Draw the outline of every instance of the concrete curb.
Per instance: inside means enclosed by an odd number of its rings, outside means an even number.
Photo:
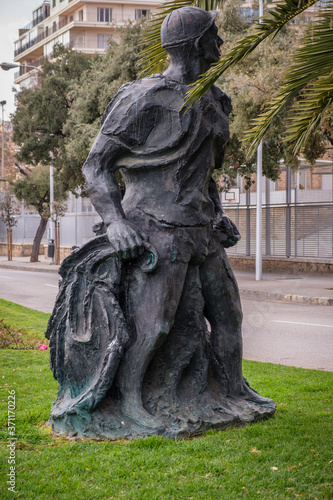
[[[291,294],[287,294],[270,292],[244,289],[240,289],[241,297],[246,298],[252,298],[274,300],[285,302],[308,303],[306,304],[329,306],[333,306],[333,298],[325,297],[311,297]]]

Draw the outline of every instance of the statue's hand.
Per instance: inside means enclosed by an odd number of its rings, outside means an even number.
[[[107,229],[107,235],[111,245],[117,253],[118,257],[122,260],[134,259],[143,254],[145,248],[144,241],[146,238],[144,234],[134,225],[125,219],[120,219],[112,222]]]
[[[236,245],[241,238],[241,236],[236,226],[232,220],[223,212],[216,217],[213,227],[217,234],[219,239],[225,248],[228,248],[232,246]]]

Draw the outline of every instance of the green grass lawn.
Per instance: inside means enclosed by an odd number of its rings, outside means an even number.
[[[244,361],[244,372],[251,385],[263,395],[271,397],[277,402],[276,416],[264,422],[219,432],[209,432],[199,438],[175,441],[157,437],[131,442],[111,442],[73,441],[52,437],[46,423],[58,388],[49,368],[49,351],[2,349],[0,353],[1,406],[0,421],[1,460],[0,465],[0,499],[81,499],[86,500],[105,499],[176,499],[236,499],[240,498],[271,499],[276,498],[333,499],[333,440],[332,397],[333,373],[287,367],[278,365]],[[6,483],[9,470],[8,423],[7,404],[9,391],[16,392],[16,493],[8,491]],[[31,330],[40,341],[49,316],[31,310],[28,314]],[[16,306],[16,314],[6,302],[17,328],[24,328],[27,309]],[[9,325],[9,316],[0,301],[0,317]]]
[[[33,341],[37,344],[47,343],[44,334],[47,322],[50,314],[45,313],[33,310],[5,300],[0,298],[0,321],[3,320],[6,325],[18,330],[24,330],[24,337],[28,342]]]

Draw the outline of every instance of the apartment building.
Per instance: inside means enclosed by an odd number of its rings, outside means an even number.
[[[161,2],[154,0],[125,0],[124,2],[96,0],[45,0],[32,13],[32,21],[26,26],[19,30],[19,37],[15,43],[14,61],[23,66],[15,76],[15,84],[29,85],[36,71],[30,68],[24,68],[25,65],[40,66],[43,58],[51,56],[55,43],[61,43],[65,46],[70,46],[87,54],[102,53],[107,46],[107,42],[110,37],[117,39],[116,27],[122,25],[128,21],[144,17],[149,17],[150,13],[156,9]]]
[[[249,20],[250,20],[259,16],[258,3],[251,0],[242,0],[243,4],[242,8],[244,17]],[[307,9],[304,15],[306,21],[311,21],[316,14],[318,8],[328,2],[328,0],[319,0],[315,5]],[[278,3],[281,0],[263,0],[264,8],[269,9],[274,7],[274,4]]]
[[[32,21],[26,26],[19,30],[19,36],[15,43],[14,61],[22,66],[15,76],[15,84],[29,85],[34,83],[35,74],[36,70],[23,66],[27,65],[40,66],[43,58],[51,56],[55,43],[61,43],[65,46],[70,46],[87,54],[102,53],[107,46],[107,42],[110,37],[117,41],[118,37],[116,27],[122,25],[129,20],[133,20],[143,17],[148,17],[165,0],[126,0],[122,2],[114,0],[44,0],[32,13]],[[244,0],[242,9],[246,18],[250,19],[258,16],[258,10],[254,6],[253,0]],[[273,7],[277,0],[264,0],[264,4],[269,8]],[[316,6],[307,10],[306,16],[311,18],[316,10]],[[319,0],[316,5],[324,4],[329,0]]]

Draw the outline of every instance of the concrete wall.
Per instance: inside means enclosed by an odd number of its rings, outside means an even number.
[[[266,273],[284,273],[298,275],[303,273],[306,274],[315,274],[324,275],[333,274],[333,259],[315,259],[297,258],[275,257],[263,257],[262,264],[262,270]],[[228,257],[233,269],[238,270],[251,271],[255,272],[255,257],[239,256],[229,256]]]
[[[31,255],[32,249],[32,245],[30,244],[17,244],[17,243],[12,245],[12,253],[13,257],[27,257]],[[7,256],[8,254],[7,243],[0,243],[0,256]],[[44,254],[44,245],[41,245],[39,254],[42,255]],[[47,256],[47,251],[46,254]]]

